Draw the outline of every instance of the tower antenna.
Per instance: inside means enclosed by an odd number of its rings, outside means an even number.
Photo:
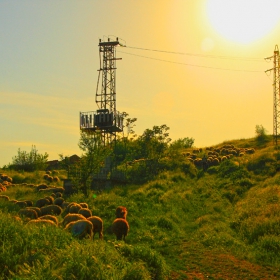
[[[274,51],[274,55],[264,59],[272,59],[273,57],[273,65],[274,67],[265,71],[265,72],[272,71],[274,76],[273,79],[273,141],[275,146],[278,147],[278,135],[280,127],[280,65],[279,52],[278,45],[276,45]]]
[[[117,111],[116,104],[116,60],[120,60],[122,58],[116,58],[116,46],[121,45],[117,36],[113,41],[110,37],[103,41],[99,38],[99,48],[100,66],[98,79],[95,100],[98,108],[97,111],[84,112],[80,112],[80,129],[84,131],[100,131],[104,145],[111,144],[116,138],[116,132],[123,132],[123,119],[121,114]],[[99,87],[100,77],[100,72],[102,76],[101,88]]]

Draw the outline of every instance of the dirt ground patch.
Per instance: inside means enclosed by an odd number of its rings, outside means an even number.
[[[199,244],[189,243],[184,243],[184,245],[179,256],[180,262],[184,262],[184,269],[172,273],[171,279],[177,280],[181,279],[198,280],[204,280],[208,279],[219,280],[266,280],[273,280],[280,279],[280,268],[266,267],[257,265],[245,260],[241,260],[226,252],[222,252],[217,249],[213,249],[213,250],[206,248]]]

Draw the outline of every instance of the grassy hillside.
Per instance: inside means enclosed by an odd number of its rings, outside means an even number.
[[[214,165],[205,170],[197,166],[195,175],[180,168],[162,171],[155,179],[142,185],[132,184],[117,186],[99,193],[92,191],[88,198],[80,194],[64,197],[66,201],[86,202],[94,215],[101,217],[104,222],[104,240],[77,240],[59,227],[28,227],[25,222],[15,219],[20,208],[10,201],[0,200],[0,279],[220,279],[280,279],[280,172],[280,153],[276,150],[271,141],[260,145],[254,138],[224,142],[216,147],[230,144],[240,148],[255,148],[255,153],[238,156],[231,156],[218,165]],[[45,196],[36,189],[37,185],[44,182],[43,173],[18,173],[5,170],[0,171],[13,178],[13,182],[2,195],[7,195],[10,199],[35,201]],[[111,231],[111,225],[115,217],[115,208],[120,205],[126,206],[128,210],[127,219],[131,228],[125,241],[117,241]],[[55,175],[62,179],[67,176],[61,171]],[[61,181],[48,183],[57,186],[62,186]],[[198,155],[203,155],[208,149],[203,148]],[[192,152],[192,148],[183,152]],[[61,214],[57,219],[62,220]],[[185,156],[184,161],[189,162]]]

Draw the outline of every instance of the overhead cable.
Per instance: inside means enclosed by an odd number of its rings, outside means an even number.
[[[216,67],[206,66],[191,64],[179,62],[177,62],[161,59],[150,57],[134,54],[121,51],[117,51],[120,53],[122,53],[130,55],[144,58],[148,59],[161,61],[175,64],[179,64],[193,67],[197,67],[204,68],[220,70],[230,71],[245,72],[262,72],[264,71],[256,70],[248,70],[236,69],[224,68]]]
[[[128,46],[125,47],[127,48],[140,50],[157,52],[173,54],[190,56],[203,57],[208,58],[223,59],[236,60],[255,61],[263,61],[263,58],[244,57],[234,57],[228,56],[210,55],[200,54],[190,53],[178,52],[161,50],[144,48]]]

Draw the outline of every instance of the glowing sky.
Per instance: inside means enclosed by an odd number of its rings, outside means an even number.
[[[264,61],[265,57],[272,56],[276,44],[280,44],[280,14],[274,11],[280,11],[279,1],[263,0],[232,1],[204,0],[154,0],[129,1],[93,0],[42,1],[26,0],[0,0],[0,116],[1,120],[0,155],[0,166],[9,163],[17,153],[18,148],[29,152],[34,144],[40,153],[48,152],[50,160],[58,158],[58,154],[70,155],[82,153],[78,148],[79,132],[79,112],[96,110],[95,95],[99,65],[98,41],[109,35],[119,37],[126,42],[127,47],[117,47],[117,56],[123,58],[117,62],[116,88],[117,94],[117,109],[137,118],[136,131],[139,135],[147,128],[164,124],[170,127],[170,135],[173,140],[185,137],[195,138],[194,146],[201,147],[215,145],[227,140],[255,137],[255,125],[263,125],[271,134],[273,126],[273,75],[267,76],[264,71],[273,67],[273,61]],[[158,50],[166,52],[144,50],[142,49]]]

